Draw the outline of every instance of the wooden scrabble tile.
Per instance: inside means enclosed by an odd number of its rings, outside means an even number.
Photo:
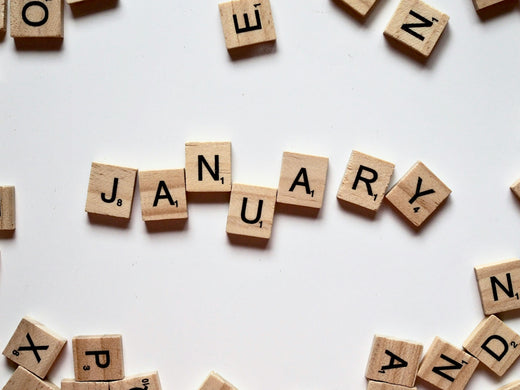
[[[63,379],[61,383],[61,390],[109,390],[110,386],[109,382],[80,382],[73,379]],[[116,382],[111,382],[114,383]]]
[[[90,213],[121,218],[129,219],[131,214],[137,171],[136,169],[103,164],[93,162],[91,168],[85,212]]]
[[[501,376],[507,371],[520,355],[520,336],[495,316],[490,316],[482,321],[463,344],[464,349],[498,375]]]
[[[426,353],[419,367],[418,376],[425,381],[442,390],[460,390],[464,389],[469,381],[478,365],[478,360],[461,350],[439,338],[437,336]]]
[[[234,184],[232,189],[226,230],[228,234],[268,239],[271,235],[277,191],[276,189],[239,184]]]
[[[161,385],[158,373],[159,372],[155,371],[127,377],[122,380],[113,382],[110,383],[110,390],[133,390],[137,389],[156,390],[161,390]]]
[[[337,194],[338,199],[372,212],[377,212],[380,207],[394,170],[394,164],[362,153],[357,151],[352,151],[343,179]]]
[[[30,0],[10,0],[10,29],[12,38],[63,38],[63,0],[38,0],[34,1]]]
[[[518,180],[510,186],[511,191],[520,199],[520,179]]]
[[[29,317],[23,317],[10,340],[4,350],[2,354],[12,361],[30,371],[41,378],[44,379],[60,353],[67,340],[54,332],[37,321]]]
[[[188,217],[185,182],[185,173],[184,169],[172,169],[174,170],[142,171],[138,172],[142,214],[143,221],[173,220],[180,219],[187,219]]]
[[[410,387],[414,386],[416,378],[418,367],[422,356],[423,346],[417,343],[386,337],[376,335],[373,341],[372,348],[365,375],[367,379],[384,382],[392,384]]]
[[[120,380],[124,378],[123,356],[122,345],[122,335],[102,335],[100,336],[77,336],[72,339],[75,377],[76,381],[103,381]]]
[[[391,384],[385,383],[383,382],[369,381],[367,386],[367,390],[417,390],[417,387],[412,387],[414,388],[409,387]]]
[[[2,33],[2,34],[6,32],[7,20],[7,0],[0,0],[0,33]]]
[[[498,390],[520,390],[520,380],[516,380],[518,381],[515,381],[499,388]]]
[[[438,41],[448,22],[449,16],[433,8],[427,4],[419,0],[402,0],[386,28],[384,32],[384,36],[401,44],[425,58],[429,57]]]
[[[278,203],[314,208],[319,209],[322,207],[328,168],[328,158],[287,152],[283,153],[281,172],[278,189],[277,198]]]
[[[236,0],[219,4],[220,15],[227,49],[230,50],[255,44],[276,41],[276,35],[269,0]]]
[[[199,389],[200,390],[238,390],[234,386],[223,378],[218,374],[214,372],[211,372],[205,381]]]
[[[377,1],[378,0],[341,0],[343,4],[345,4],[357,14],[363,18],[367,16],[373,8]]]
[[[420,227],[437,209],[450,195],[451,190],[421,162],[417,162],[399,181],[386,195],[386,199],[412,224],[416,227]]]
[[[39,378],[24,368],[19,365],[13,374],[2,390],[22,390],[26,389],[37,390],[60,390],[58,386],[48,381],[45,381]]]
[[[507,260],[475,267],[475,272],[484,313],[487,315],[518,309],[520,308],[520,297],[519,293],[520,281],[520,260],[516,259]]]
[[[186,166],[186,190],[189,192],[230,192],[232,183],[231,178],[231,142],[189,142],[185,144]]]
[[[15,222],[15,186],[0,186],[0,231],[10,231],[15,230],[16,225]]]
[[[505,3],[509,0],[473,0],[474,8],[475,6],[476,11],[481,11],[489,7],[491,7],[497,5],[501,3]]]

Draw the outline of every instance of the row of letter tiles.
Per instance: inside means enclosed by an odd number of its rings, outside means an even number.
[[[237,198],[243,187],[232,191],[231,176],[231,142],[186,143],[186,169],[139,171],[142,217],[144,221],[188,219],[186,192],[232,192],[229,219],[232,225],[235,215],[242,217],[237,222],[243,223],[242,231],[254,231],[253,226],[260,222],[262,233],[252,235],[258,237],[270,236],[270,229],[262,227],[272,222],[271,207],[266,207],[266,215],[260,215],[262,206],[256,207],[260,218],[252,217],[243,218],[248,201],[247,197]],[[250,188],[259,205],[276,203],[319,210],[323,204],[328,168],[328,157],[283,152],[282,162],[278,189],[272,200],[274,188],[268,191]],[[339,201],[374,214],[379,210],[393,174],[394,164],[353,150],[337,195]],[[408,172],[386,195],[387,200],[416,228],[420,227],[450,195],[451,190],[422,163],[418,162]],[[94,162],[91,168],[85,212],[126,219],[130,219],[138,169],[102,164]],[[232,234],[240,234],[233,230]]]
[[[400,44],[425,58],[429,57],[437,43],[448,22],[449,17],[419,0],[402,0],[384,32],[386,37]],[[276,41],[276,35],[269,0],[237,0],[219,4],[222,25],[227,49],[231,50],[256,44]],[[345,4],[360,16],[365,17],[371,11],[377,0],[342,0]]]
[[[16,227],[15,218],[15,186],[0,186],[0,231],[14,231]]]

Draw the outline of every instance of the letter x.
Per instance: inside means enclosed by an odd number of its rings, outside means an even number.
[[[28,339],[29,346],[20,346],[17,351],[31,351],[33,352],[38,363],[42,360],[38,352],[38,350],[46,350],[50,347],[48,345],[44,346],[35,346],[31,337],[29,333],[26,334],[27,341]]]

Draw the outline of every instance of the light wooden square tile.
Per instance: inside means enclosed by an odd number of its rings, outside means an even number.
[[[110,386],[110,382],[80,382],[73,379],[63,379],[61,382],[61,390],[109,390]]]
[[[369,381],[367,386],[367,390],[417,390],[417,387],[413,387],[413,388],[405,386],[390,384],[382,382],[373,381]]]
[[[157,371],[126,377],[122,380],[113,382],[110,383],[110,390],[134,390],[138,389],[155,390],[161,390],[161,385],[159,376]]]
[[[269,0],[236,0],[219,4],[220,15],[227,49],[230,50],[255,44],[276,41],[276,36],[272,14]]]
[[[199,389],[200,390],[238,390],[234,386],[223,378],[218,374],[214,372],[211,372],[205,381]]]
[[[266,239],[270,238],[272,230],[277,190],[272,188],[259,187],[241,184],[234,184],[232,189],[226,230],[228,234]]]
[[[364,209],[374,213],[378,211],[383,200],[394,170],[394,164],[357,151],[352,151],[343,179],[337,194],[337,198],[350,204]]]
[[[0,231],[11,231],[15,230],[16,226],[16,218],[15,195],[15,186],[0,186]]]
[[[3,34],[6,32],[7,22],[7,0],[0,0],[0,33]]]
[[[414,386],[417,374],[418,367],[422,356],[423,346],[417,343],[376,335],[373,341],[372,348],[366,371],[366,378],[372,380],[410,387]]]
[[[508,2],[510,0],[473,0],[474,8],[475,6],[476,11],[480,11],[484,10],[488,8],[499,4]]]
[[[520,260],[516,259],[502,261],[475,267],[475,271],[482,304],[484,312],[487,315],[518,309],[520,308],[520,297],[519,293],[520,281]]]
[[[438,41],[448,22],[449,16],[437,10],[425,3],[419,0],[402,0],[389,23],[384,32],[385,37],[393,40],[403,45],[425,58],[429,57]]]
[[[463,344],[463,348],[498,375],[501,376],[507,371],[520,355],[520,336],[495,316],[490,316],[482,321]]]
[[[420,227],[437,209],[448,197],[452,193],[450,189],[421,162],[417,162],[399,181],[387,194],[386,198],[410,223],[416,227]]]
[[[328,162],[328,157],[323,157],[287,152],[283,153],[281,172],[278,189],[277,200],[278,203],[319,209],[322,207],[325,188],[327,178]]]
[[[510,383],[506,385],[499,388],[498,390],[520,390],[520,380],[516,380],[516,381]]]
[[[43,379],[44,379],[66,343],[67,340],[34,319],[29,317],[23,317],[3,352],[4,356]]]
[[[379,0],[341,0],[343,4],[347,5],[348,7],[361,17],[363,18],[367,16],[373,8],[376,3]]]
[[[72,339],[75,377],[76,381],[105,381],[120,380],[124,378],[124,372],[122,342],[122,335],[101,335],[99,336],[77,336]]]
[[[185,182],[185,173],[184,169],[175,169],[171,170],[145,171],[139,171],[139,182],[141,205],[142,215],[143,221],[173,220],[180,219],[187,219],[188,217]]]
[[[230,192],[232,184],[231,171],[231,142],[188,142],[185,144],[186,168],[186,188],[187,192]]]
[[[13,374],[2,390],[60,390],[60,388],[51,382],[47,381],[44,381],[21,366],[19,366],[14,372]]]
[[[93,162],[91,168],[86,205],[85,212],[90,213],[114,217],[129,219],[131,215],[137,171],[136,169],[104,164]]]
[[[48,0],[42,1],[20,0],[10,0],[10,33],[13,38],[63,38],[63,0]]]
[[[510,186],[511,191],[520,199],[520,179],[518,180]]]
[[[463,390],[471,378],[479,363],[477,359],[441,339],[436,337],[424,357],[419,367],[418,376],[423,380],[442,390]]]

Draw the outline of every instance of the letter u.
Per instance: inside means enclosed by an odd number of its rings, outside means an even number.
[[[253,219],[248,219],[246,215],[246,211],[247,207],[248,199],[247,197],[244,197],[242,203],[241,213],[241,217],[242,221],[248,224],[255,224],[259,222],[262,214],[263,202],[262,198],[258,201],[258,205],[256,217]]]

